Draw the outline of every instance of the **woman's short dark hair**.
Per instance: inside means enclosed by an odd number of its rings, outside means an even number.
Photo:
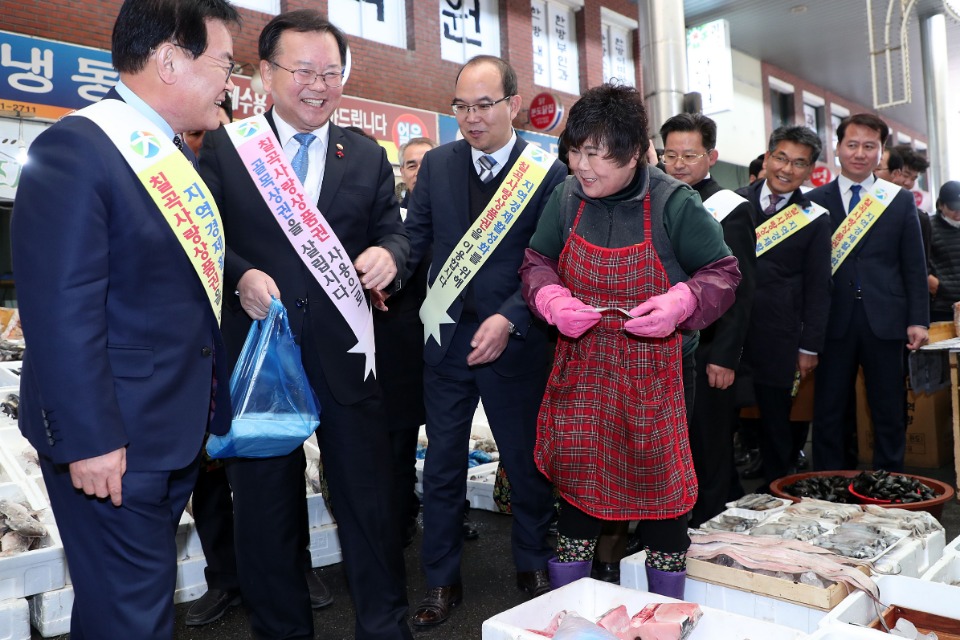
[[[224,0],[126,0],[120,8],[112,34],[112,64],[119,73],[136,73],[144,69],[148,60],[156,48],[165,42],[172,42],[189,51],[195,60],[208,49],[206,20],[218,20],[228,24],[240,24],[240,15],[232,5]]]
[[[571,107],[563,137],[568,147],[572,149],[581,147],[589,140],[598,145],[606,147],[607,157],[623,167],[633,158],[639,156],[639,162],[643,162],[649,141],[647,133],[647,116],[640,93],[635,88],[623,85],[607,83],[590,89]]]
[[[314,10],[304,9],[279,14],[266,25],[259,36],[258,47],[258,53],[261,60],[273,61],[276,54],[282,32],[289,30],[302,33],[311,32],[328,33],[334,36],[337,43],[342,65],[346,65],[347,39],[342,31]]]

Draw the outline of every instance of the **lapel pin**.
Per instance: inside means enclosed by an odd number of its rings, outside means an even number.
[[[343,158],[344,156],[343,149],[343,145],[337,142],[336,146],[337,150],[335,155],[339,158]]]

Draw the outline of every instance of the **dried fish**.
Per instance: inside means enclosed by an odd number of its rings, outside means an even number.
[[[750,536],[774,536],[786,539],[808,541],[826,532],[826,528],[822,526],[820,522],[814,519],[796,516],[782,516],[774,520],[768,521],[750,530]]]
[[[0,555],[5,556],[13,555],[30,550],[36,538],[31,538],[21,535],[16,531],[9,531],[0,537]]]
[[[876,526],[859,523],[848,522],[841,525],[832,531],[811,541],[814,545],[828,549],[846,557],[862,559],[868,559],[875,558],[899,540],[898,536]]]
[[[754,493],[745,495],[734,503],[733,507],[757,511],[763,511],[783,506],[783,501],[778,498],[765,494],[758,494]]]
[[[33,516],[27,508],[20,504],[9,500],[4,499],[0,501],[0,516],[9,528],[23,536],[28,537],[42,537],[47,535],[47,531],[43,524]]]
[[[862,513],[861,506],[853,504],[840,504],[816,499],[804,498],[800,502],[787,507],[785,513],[819,520],[824,522],[841,523],[851,519]]]
[[[749,530],[754,527],[759,523],[758,519],[744,517],[728,514],[722,514],[714,518],[703,523],[702,528],[720,531],[737,532],[744,532]]]

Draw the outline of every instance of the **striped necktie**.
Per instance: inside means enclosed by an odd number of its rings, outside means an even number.
[[[777,212],[778,209],[777,206],[779,202],[784,197],[771,193],[769,197],[769,203],[763,212],[765,216],[770,216]]]
[[[480,179],[483,183],[487,183],[494,177],[493,168],[497,165],[497,161],[490,155],[483,155],[477,160],[482,169],[479,175]]]

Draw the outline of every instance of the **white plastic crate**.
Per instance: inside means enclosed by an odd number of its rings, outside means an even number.
[[[39,548],[13,555],[0,558],[0,601],[15,598],[21,598],[42,592],[61,588],[65,585],[66,562],[62,544],[56,527],[50,518],[41,518],[49,534],[39,540]],[[0,486],[0,498],[22,502],[26,499],[20,485],[6,484]]]
[[[322,567],[341,562],[342,557],[339,540],[337,533],[337,526],[333,524],[310,528],[310,544],[309,548],[313,567]]]
[[[309,520],[309,527],[312,528],[330,525],[335,523],[331,513],[327,508],[322,494],[307,494],[307,504]]]
[[[44,638],[47,638],[69,633],[74,597],[72,586],[68,585],[63,588],[34,595],[29,598],[29,606],[30,622]]]
[[[614,607],[625,605],[629,614],[634,615],[647,604],[652,603],[678,601],[656,594],[637,591],[595,580],[584,578],[499,614],[485,621],[482,626],[482,640],[542,640],[542,636],[528,630],[542,630],[560,610],[575,611],[584,618],[595,620]],[[703,615],[688,640],[742,640],[746,638],[769,640],[798,640],[806,635],[796,630],[706,607],[701,607]]]
[[[946,544],[943,551],[943,555],[960,555],[960,535],[957,538],[953,540],[948,544]]]
[[[949,585],[902,576],[880,576],[875,580],[880,592],[880,601],[885,605],[897,605],[941,616],[956,618],[960,599],[960,588]],[[833,624],[861,626],[869,625],[878,615],[877,608],[873,600],[864,593],[858,592],[849,596],[828,614],[820,623],[821,628]]]
[[[207,562],[203,556],[199,556],[180,561],[177,565],[177,573],[174,600],[176,604],[195,600],[205,593],[207,589],[204,571]]]
[[[921,577],[922,580],[951,585],[956,587],[960,587],[960,555],[944,555],[941,559],[931,565]]]
[[[185,560],[190,558],[203,557],[203,552],[201,542],[193,519],[185,510],[181,516],[176,535],[177,556],[178,560]]]
[[[832,623],[819,629],[807,636],[807,640],[889,640],[892,636],[877,630],[859,627],[851,625]]]
[[[722,585],[713,584],[688,577],[685,582],[684,600],[705,606],[806,632],[814,631],[826,613],[822,610],[776,599],[771,597]],[[640,552],[622,559],[620,564],[621,586],[646,592],[648,587],[645,569],[645,552]]]
[[[30,612],[28,603],[25,598],[17,598],[0,602],[0,640],[30,640],[31,636],[30,621]]]
[[[1,400],[6,397],[6,393],[19,393],[20,383],[20,371],[22,367],[22,361],[2,361],[0,364],[0,387],[4,392],[0,399]],[[7,391],[6,388],[11,388],[13,391]]]
[[[495,512],[500,512],[493,500],[493,492],[498,462],[492,462],[475,466],[467,470],[467,482],[466,499],[470,502],[471,508]]]

